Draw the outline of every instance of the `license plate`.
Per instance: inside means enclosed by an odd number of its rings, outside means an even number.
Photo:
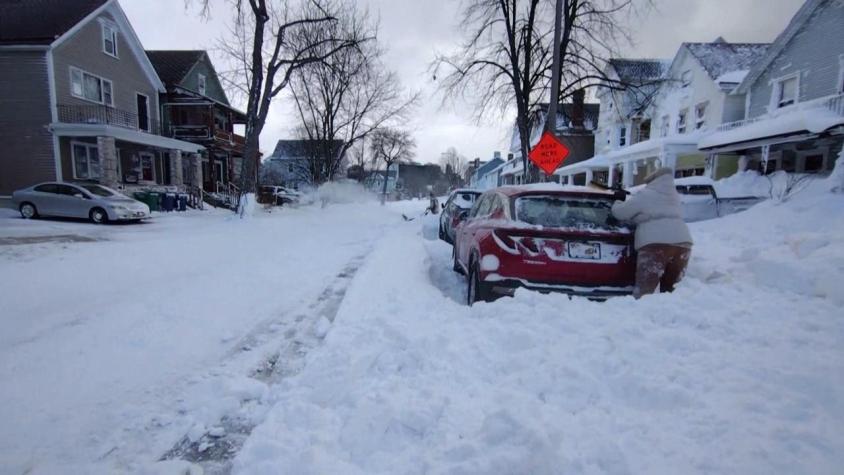
[[[579,259],[585,259],[600,260],[601,256],[600,244],[596,243],[591,243],[569,242],[568,245],[568,253],[570,258]]]

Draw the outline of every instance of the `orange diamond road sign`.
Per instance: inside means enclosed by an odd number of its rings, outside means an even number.
[[[549,131],[545,131],[537,144],[529,153],[529,159],[548,175],[552,175],[556,169],[560,166],[569,154],[569,149],[563,144]]]

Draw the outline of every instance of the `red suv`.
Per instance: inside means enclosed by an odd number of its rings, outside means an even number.
[[[635,259],[632,230],[616,222],[609,211],[616,195],[587,188],[564,187],[548,185],[527,185],[523,186],[507,186],[488,191],[479,198],[457,230],[453,254],[455,271],[467,275],[467,300],[469,304],[501,295],[511,295],[519,286],[542,291],[559,291],[574,295],[601,298],[632,293],[635,276]]]

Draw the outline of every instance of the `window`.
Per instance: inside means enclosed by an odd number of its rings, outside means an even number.
[[[117,42],[117,30],[114,26],[104,23],[101,25],[102,29],[102,44],[103,52],[108,55],[116,58],[118,57]]]
[[[155,182],[155,167],[154,169],[155,162],[153,154],[146,152],[141,152],[133,157],[133,170],[138,177],[140,181]]]
[[[111,81],[98,77],[74,67],[70,67],[71,79],[71,94],[76,97],[100,104],[111,106],[113,105],[113,87]]]
[[[681,85],[684,89],[685,88],[691,85],[692,79],[692,72],[689,70],[685,70],[681,75]]]
[[[804,162],[804,173],[817,173],[823,171],[824,167],[824,154],[815,154],[806,156],[805,155]]]
[[[136,102],[138,121],[138,129],[146,131],[150,131],[149,104],[149,100],[147,96],[140,93],[136,93]]]
[[[290,163],[288,165],[288,173],[293,173],[294,169],[293,165],[294,164]]]
[[[670,116],[666,115],[664,115],[661,120],[660,135],[661,137],[665,137],[668,135],[670,127]]]
[[[100,176],[100,163],[97,145],[77,142],[71,142],[73,170],[73,175],[75,179],[98,179]]]
[[[34,188],[34,191],[38,192],[49,193],[58,193],[58,189],[56,184],[43,184],[45,185],[40,185]]]
[[[639,128],[639,140],[640,142],[649,140],[651,131],[651,120],[645,120],[640,123]]]
[[[206,93],[206,76],[199,74],[198,77],[198,81],[197,90],[200,94],[205,95]]]
[[[796,75],[790,77],[778,80],[775,84],[774,93],[776,108],[783,108],[795,104],[797,101],[798,87],[798,76]]]
[[[621,126],[619,130],[619,146],[623,148],[626,144],[627,140],[626,136],[627,134],[627,129],[625,126]]]
[[[704,102],[699,104],[695,106],[695,129],[701,129],[705,126],[706,120],[706,114],[707,110],[708,102]]]
[[[686,133],[687,127],[687,120],[688,110],[684,109],[679,112],[678,116],[677,127],[677,133],[682,134]]]

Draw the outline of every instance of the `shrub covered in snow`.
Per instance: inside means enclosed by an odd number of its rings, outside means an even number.
[[[830,190],[834,193],[844,193],[844,150],[843,148],[837,159],[832,173],[828,180],[830,185]]]

